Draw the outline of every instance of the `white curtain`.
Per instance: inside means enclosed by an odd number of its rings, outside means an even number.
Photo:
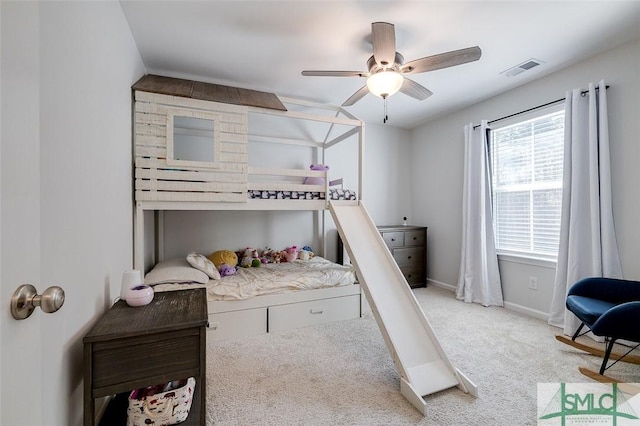
[[[590,82],[588,92],[583,94],[579,88],[567,93],[565,104],[565,135],[562,207],[560,237],[555,284],[549,320],[549,324],[563,328],[565,334],[573,335],[580,321],[564,307],[568,290],[579,279],[591,276],[621,278],[622,274],[614,228],[612,208],[606,89],[604,80],[596,84]]]
[[[457,299],[463,300],[468,303],[479,303],[485,306],[495,305],[503,307],[503,298],[496,251],[495,246],[492,214],[491,191],[487,137],[488,123],[484,121],[476,128],[471,124],[464,126],[465,138],[463,201],[462,243],[460,268],[456,294]]]

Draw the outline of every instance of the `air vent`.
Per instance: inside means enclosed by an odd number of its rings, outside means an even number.
[[[538,66],[544,63],[544,62],[537,59],[532,58],[518,65],[508,69],[500,73],[510,77],[514,76]]]

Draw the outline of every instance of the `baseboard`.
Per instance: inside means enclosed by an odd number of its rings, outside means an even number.
[[[514,303],[504,301],[504,308],[509,310],[527,315],[541,320],[548,321],[549,314],[541,311],[530,308]],[[456,289],[456,286],[428,278],[428,283],[436,287],[444,289],[455,293]]]
[[[452,285],[442,282],[428,278],[427,279],[427,283],[433,285],[433,286],[445,289],[455,293],[456,288],[457,287]]]
[[[505,309],[511,310],[515,312],[521,313],[541,320],[548,321],[549,314],[541,311],[530,308],[517,304],[509,302],[504,302]]]

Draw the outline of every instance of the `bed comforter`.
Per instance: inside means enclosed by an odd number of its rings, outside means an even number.
[[[223,277],[219,280],[209,280],[208,284],[203,285],[193,284],[159,284],[154,287],[154,291],[167,291],[199,287],[207,287],[208,300],[241,300],[261,295],[340,286],[355,284],[356,278],[354,270],[351,266],[340,265],[318,256],[306,261],[298,260],[291,262],[266,264],[256,268],[239,268],[236,275]]]

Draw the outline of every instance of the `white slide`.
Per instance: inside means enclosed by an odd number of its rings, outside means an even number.
[[[330,210],[335,224],[357,274],[359,280],[401,379],[401,394],[426,416],[426,403],[422,397],[454,386],[477,397],[477,386],[449,362],[430,324],[362,202],[357,205],[350,205],[330,202]]]

